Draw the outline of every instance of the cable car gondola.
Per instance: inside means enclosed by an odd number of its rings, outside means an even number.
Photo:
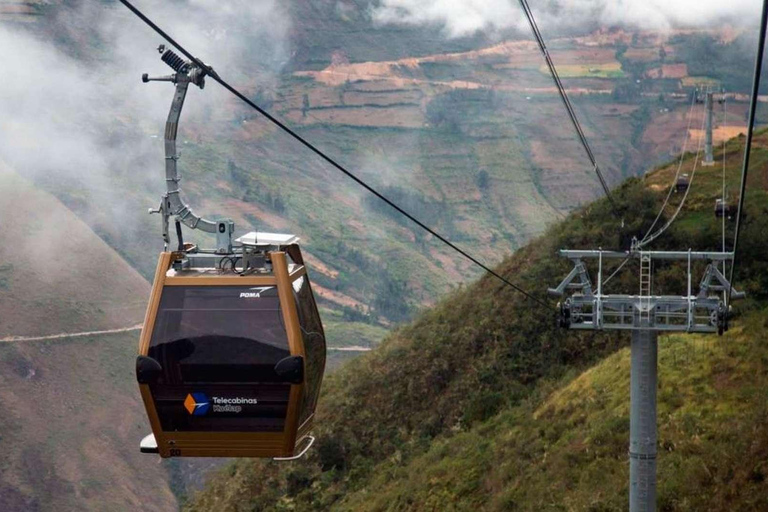
[[[675,186],[675,191],[679,193],[680,192],[685,192],[688,188],[690,184],[690,180],[689,175],[685,173],[678,177]]]
[[[732,219],[735,212],[733,207],[727,202],[720,199],[716,199],[714,211],[717,218],[721,218],[725,215],[728,219]]]
[[[172,82],[177,86],[165,131],[167,193],[157,211],[163,218],[163,236],[167,247],[169,218],[174,215],[179,248],[160,253],[136,361],[136,376],[153,433],[141,440],[140,451],[168,457],[271,457],[281,459],[296,459],[306,452],[314,440],[310,433],[325,365],[326,339],[296,236],[251,232],[233,241],[234,223],[228,219],[213,221],[199,217],[180,199],[177,170],[176,131],[188,84],[204,86],[205,71],[161,46],[162,59],[177,72],[171,76],[152,80],[144,74],[143,81],[160,80]],[[181,224],[217,235],[217,247],[208,251],[183,241]]]

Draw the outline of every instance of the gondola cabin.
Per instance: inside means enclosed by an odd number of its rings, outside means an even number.
[[[142,441],[141,450],[167,457],[262,457],[291,458],[303,453],[312,441],[310,432],[325,365],[326,347],[323,329],[299,247],[291,235],[247,234],[270,247],[257,254],[262,265],[246,266],[236,257],[220,257],[215,254],[195,254],[195,250],[161,253],[140,341],[136,370],[140,390],[153,432]]]
[[[731,219],[735,212],[733,207],[729,203],[724,201],[720,199],[717,199],[715,205],[715,215],[717,218],[721,218],[725,216],[729,219]]]
[[[690,183],[689,174],[683,174],[678,177],[675,186],[675,192],[685,192],[688,188]]]

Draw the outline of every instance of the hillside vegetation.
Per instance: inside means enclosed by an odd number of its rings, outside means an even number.
[[[502,510],[623,510],[626,506],[628,422],[628,337],[614,333],[581,333],[556,330],[553,309],[540,308],[493,279],[486,277],[456,292],[386,339],[379,348],[357,359],[326,380],[317,418],[318,445],[305,460],[290,464],[240,460],[223,470],[187,507],[190,511],[219,510],[464,510],[480,508]],[[760,134],[755,151],[736,282],[750,297],[736,306],[740,318],[724,337],[675,335],[661,338],[659,498],[662,510],[757,510],[768,497],[764,480],[766,404],[762,390],[768,358],[764,334],[768,293],[767,237],[768,135]],[[496,270],[538,295],[566,274],[570,267],[555,254],[559,248],[620,247],[629,235],[643,233],[651,223],[677,167],[675,163],[652,172],[645,182],[633,178],[614,191],[628,224],[622,231],[604,199],[582,208],[504,261]],[[655,249],[719,249],[721,241],[720,223],[711,212],[719,190],[721,167],[698,168],[688,203],[681,217],[655,245]],[[682,268],[669,265],[657,268],[655,291],[685,290]],[[727,180],[730,191],[737,188],[742,139],[736,139],[727,146]],[[630,267],[610,282],[608,292],[637,289],[636,269]],[[683,167],[692,171],[693,156],[687,154]]]
[[[139,331],[45,340],[24,341],[16,338],[106,330],[132,326],[142,321],[149,289],[149,283],[84,223],[53,196],[42,191],[0,162],[0,242],[0,429],[0,510],[9,512],[119,510],[173,511],[178,505],[170,487],[167,465],[158,465],[138,453],[137,443],[149,430],[136,387],[133,367]]]
[[[54,196],[40,190],[0,161],[0,188],[2,195],[0,208],[0,277],[0,339],[10,336],[38,336],[129,327],[142,321],[150,286],[143,277]]]
[[[0,510],[10,512],[143,510],[157,512],[166,512],[177,509],[176,498],[170,489],[167,467],[138,452],[138,442],[149,430],[135,382],[133,367],[138,333],[124,333],[47,341],[0,343],[0,450]]]
[[[285,43],[291,58],[281,64],[257,36],[258,28],[231,23],[218,29],[239,33],[254,51],[242,52],[242,59],[211,63],[233,84],[310,141],[454,241],[472,247],[477,256],[492,264],[543,232],[551,222],[601,193],[549,77],[541,71],[542,55],[525,30],[455,39],[445,38],[438,27],[376,23],[372,18],[374,0],[276,2],[274,7],[291,22]],[[408,319],[448,291],[479,276],[475,268],[391,213],[383,203],[365,195],[358,185],[334,171],[214,84],[203,92],[190,95],[179,133],[183,192],[196,211],[208,217],[233,217],[239,233],[252,229],[293,232],[301,237],[327,323],[330,345],[375,345],[392,326]],[[726,29],[664,34],[588,27],[578,36],[550,37],[547,42],[609,183],[616,183],[676,153],[684,141],[691,83],[720,83],[707,74],[727,59],[729,67],[750,69],[749,56]],[[55,195],[147,278],[151,277],[161,244],[158,219],[142,213],[156,204],[163,188],[162,121],[173,90],[165,83],[141,89],[125,83],[142,103],[89,102],[87,109],[99,121],[73,116],[67,129],[84,133],[95,131],[93,144],[119,156],[96,171],[104,180],[93,180],[90,173],[36,171],[34,182]],[[99,26],[123,25],[133,33],[141,22],[116,2],[54,1],[40,9],[39,23],[25,24],[25,29],[77,59],[78,63],[100,75],[99,61],[113,60],[114,41],[100,32]],[[161,72],[164,66],[148,51],[140,67],[132,62],[124,71],[138,76],[144,71]],[[728,104],[728,129],[740,130],[747,104],[734,101]],[[729,92],[745,92],[743,76],[729,83]],[[694,39],[711,50],[708,54],[695,51]],[[90,6],[99,16],[92,20],[81,6]],[[103,197],[113,198],[115,189],[121,192],[105,209]],[[104,82],[119,91],[110,72]],[[705,67],[702,54],[718,56]],[[211,44],[223,51],[228,38]],[[158,16],[162,10],[147,7],[149,15]],[[704,108],[696,106],[694,127]],[[154,97],[151,113],[143,101]],[[191,13],[181,8],[179,21]]]

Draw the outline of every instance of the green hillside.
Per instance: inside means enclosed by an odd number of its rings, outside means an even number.
[[[177,508],[176,498],[170,487],[167,465],[155,463],[137,451],[138,442],[149,430],[135,382],[133,366],[138,335],[134,332],[42,341],[0,342],[0,450],[0,510],[15,512],[99,510],[104,511],[128,510],[169,511]]]
[[[539,235],[560,216],[595,198],[601,190],[573,133],[549,77],[540,70],[542,59],[537,46],[514,32],[447,40],[436,27],[378,24],[371,19],[373,0],[295,1],[277,3],[292,27],[284,42],[292,57],[281,64],[258,36],[258,26],[230,25],[253,48],[239,60],[212,63],[230,82],[313,143],[444,234],[490,264]],[[445,292],[478,277],[477,270],[419,231],[272,126],[212,83],[204,92],[191,92],[179,133],[184,194],[197,212],[209,217],[232,217],[238,230],[286,230],[300,235],[321,303],[331,346],[376,344],[390,328],[436,302]],[[740,43],[711,32],[658,35],[650,32],[600,31],[575,37],[552,33],[547,42],[609,182],[613,184],[677,153],[685,136],[691,83],[705,79],[724,59],[735,68],[752,69]],[[143,213],[157,204],[163,186],[162,119],[173,90],[166,83],[140,87],[137,82],[131,94],[82,108],[94,115],[67,119],[67,131],[93,133],[93,143],[112,158],[91,172],[30,170],[36,185],[54,194],[145,277],[150,279],[160,247],[159,219]],[[130,31],[139,30],[140,22],[117,2],[102,2],[87,24],[67,1],[46,2],[38,22],[25,28],[103,78],[108,89],[121,90],[112,70],[99,64],[113,61],[114,41],[102,37],[99,25],[123,25]],[[148,49],[120,73],[161,73],[165,66]],[[728,129],[743,127],[745,101],[728,103]],[[710,66],[690,41],[694,38],[719,58]],[[745,92],[741,78],[728,91]],[[693,126],[697,126],[703,106],[696,106]],[[115,189],[121,192],[105,209],[103,197],[113,198]],[[727,124],[718,109],[717,125]],[[149,97],[159,102],[147,111]]]
[[[462,510],[482,508],[504,510],[623,510],[626,502],[628,423],[628,338],[614,333],[577,333],[554,328],[554,311],[540,308],[486,276],[474,284],[461,289],[392,334],[379,348],[353,361],[326,380],[317,420],[318,445],[303,462],[285,464],[243,460],[226,467],[188,506],[188,510]],[[723,337],[671,336],[661,339],[659,499],[663,510],[718,510],[755,509],[768,498],[764,479],[766,403],[762,391],[767,360],[764,332],[768,294],[767,236],[768,170],[766,166],[768,134],[761,133],[754,150],[737,283],[750,297],[736,306],[738,317],[732,330]],[[677,165],[673,164],[650,173],[645,182],[632,178],[614,192],[626,214],[627,228],[622,232],[604,199],[582,208],[504,261],[497,270],[527,289],[541,293],[570,269],[555,253],[559,248],[617,247],[621,237],[646,231],[667,189],[655,185],[671,183]],[[719,249],[721,232],[711,210],[719,188],[721,167],[698,168],[688,203],[679,221],[654,246],[658,249]],[[653,287],[670,293],[684,285],[680,268],[670,265],[659,269]],[[729,142],[727,180],[730,191],[737,188],[742,138]],[[607,292],[637,288],[636,272],[630,267],[609,284]],[[683,169],[690,170],[694,157],[687,155]]]

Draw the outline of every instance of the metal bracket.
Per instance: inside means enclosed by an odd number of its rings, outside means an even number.
[[[708,295],[710,290],[715,291],[727,291],[730,287],[730,283],[714,264],[709,264],[700,283],[700,290],[697,297],[701,299],[706,298]],[[736,289],[733,289],[731,295],[731,299],[742,299],[746,297],[746,293],[737,291]],[[720,284],[711,284],[713,278]]]
[[[170,215],[169,210],[168,196],[166,193],[162,198],[159,207],[156,209],[149,209],[148,212],[150,214],[161,214],[162,220],[162,233],[163,239],[166,245],[170,243],[169,234],[169,219]]]
[[[561,297],[566,289],[581,289],[583,296],[593,297],[592,286],[586,267],[580,259],[574,259],[574,267],[565,279],[555,288],[548,288],[548,294]],[[579,282],[573,282],[578,276]]]
[[[165,81],[175,83],[175,91],[166,122],[164,138],[165,143],[166,193],[163,197],[160,208],[149,212],[162,214],[163,236],[166,245],[170,243],[169,234],[169,216],[174,215],[177,221],[181,222],[191,229],[197,229],[216,235],[216,245],[215,252],[219,254],[232,254],[232,239],[234,232],[234,223],[231,219],[209,220],[196,215],[181,197],[179,183],[181,179],[178,173],[177,163],[180,157],[176,147],[178,125],[189,85],[193,84],[202,89],[205,84],[205,75],[212,71],[209,67],[201,68],[195,63],[186,61],[171,50],[166,50],[162,44],[157,50],[162,54],[161,59],[176,72],[172,75],[163,77],[151,78],[145,73],[141,80],[146,83],[152,81]]]
[[[315,442],[315,437],[308,435],[301,439],[300,442],[306,439],[308,442],[307,444],[300,453],[291,457],[274,457],[273,460],[276,461],[292,461],[297,460],[303,457]]]

